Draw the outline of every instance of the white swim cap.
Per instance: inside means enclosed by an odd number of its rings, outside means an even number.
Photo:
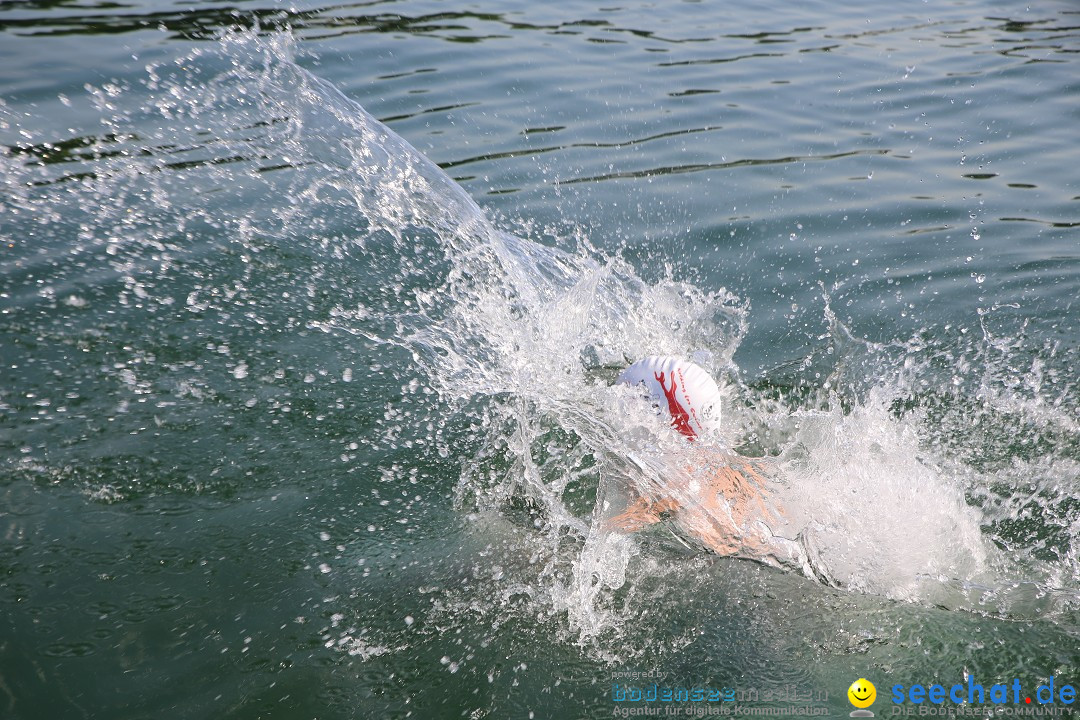
[[[692,440],[708,432],[718,430],[720,425],[721,397],[717,384],[702,367],[676,356],[650,356],[633,363],[619,377],[617,381],[630,386],[644,385],[652,399],[669,413],[673,427]]]

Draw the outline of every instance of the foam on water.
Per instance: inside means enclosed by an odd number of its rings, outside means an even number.
[[[674,431],[612,379],[625,364],[650,353],[691,356],[715,374],[725,394],[726,445],[770,456],[771,485],[784,519],[776,534],[800,543],[811,580],[890,598],[1025,615],[1075,610],[1080,574],[1076,544],[1080,534],[1077,393],[1069,351],[1040,348],[990,332],[958,335],[944,329],[878,346],[850,336],[824,302],[821,355],[806,362],[825,377],[808,391],[805,378],[744,380],[733,358],[754,314],[735,294],[678,280],[678,267],[659,283],[644,282],[627,262],[579,237],[563,237],[556,248],[501,232],[445,173],[350,99],[296,64],[291,37],[236,33],[169,64],[148,68],[149,104],[126,108],[123,87],[103,86],[92,93],[106,124],[89,177],[64,176],[60,166],[27,167],[4,155],[5,174],[20,191],[4,200],[10,212],[38,212],[80,238],[68,256],[104,255],[125,286],[120,296],[150,312],[176,303],[192,313],[216,312],[247,332],[259,332],[268,314],[284,313],[293,327],[338,334],[373,357],[386,352],[396,378],[419,378],[376,423],[381,443],[462,458],[455,510],[483,532],[501,533],[539,561],[506,576],[504,599],[523,587],[532,600],[562,618],[572,637],[597,637],[619,624],[618,591],[636,583],[670,547],[641,539],[669,536],[703,554],[678,527],[667,523],[639,537],[611,531],[603,520],[635,494],[663,488],[694,500],[672,484]],[[226,283],[207,268],[185,299],[166,292],[180,259],[189,273],[204,254],[236,252],[249,269]],[[80,291],[68,264],[46,269],[52,294],[76,308],[103,302]],[[274,278],[269,260],[275,253],[301,253],[309,258],[307,278]],[[216,381],[218,391],[268,370],[236,357]],[[217,196],[263,209],[238,217],[215,212]],[[138,392],[149,360],[116,370]],[[198,246],[200,226],[212,226],[230,238],[224,245]],[[349,644],[349,652],[371,655],[388,651],[374,639]]]

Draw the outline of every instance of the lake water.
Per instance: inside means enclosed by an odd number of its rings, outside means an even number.
[[[696,689],[719,696],[646,704],[686,716],[734,708],[848,714],[847,686],[862,676],[877,684],[876,714],[891,714],[893,685],[970,683],[1080,684],[1080,8],[1073,2],[762,3],[404,2],[310,3],[0,1],[0,716],[7,718],[589,718],[647,706],[622,695],[628,685]],[[649,353],[691,356],[717,376],[725,393],[723,443],[768,460],[787,528],[810,562],[808,573],[707,554],[669,520],[630,536],[606,529],[604,504],[625,501],[671,459],[673,432],[611,383],[625,365]]]

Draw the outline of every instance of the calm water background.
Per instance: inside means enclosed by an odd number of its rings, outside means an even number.
[[[0,714],[4,717],[610,717],[612,671],[660,669],[673,684],[825,691],[833,714],[847,713],[846,686],[863,675],[879,686],[939,681],[1080,681],[1080,425],[1076,365],[1080,325],[1080,11],[1074,2],[935,2],[868,6],[831,4],[378,2],[345,4],[0,2],[0,368]],[[634,353],[706,351],[733,390],[738,446],[795,463],[820,485],[823,555],[840,587],[686,550],[657,533],[594,557],[587,522],[598,482],[588,434],[524,385],[466,383],[403,336],[460,319],[449,345],[537,374],[559,343],[547,336],[506,346],[467,287],[470,269],[444,230],[405,232],[409,253],[374,230],[412,212],[409,190],[395,204],[326,170],[343,160],[340,119],[283,128],[299,66],[331,83],[446,171],[501,229],[527,239],[523,256],[556,247],[575,278],[599,267],[630,279],[613,290],[615,324],[645,327],[640,308],[670,297],[714,321],[624,340],[597,329],[574,330],[582,351],[566,398],[595,394]],[[964,538],[920,523],[940,496],[902,489],[912,477],[970,509]],[[521,328],[569,296],[505,294]],[[986,544],[987,569],[964,575],[907,558],[959,568],[971,542]],[[255,55],[283,77],[215,80]],[[248,35],[231,50],[221,31],[257,25],[267,41]],[[377,142],[392,157],[413,157],[393,141]],[[262,94],[284,109],[280,118],[252,99]],[[558,326],[573,304],[536,326]],[[427,309],[412,289],[436,293]]]

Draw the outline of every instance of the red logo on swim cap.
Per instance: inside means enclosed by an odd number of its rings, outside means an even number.
[[[696,433],[689,424],[690,416],[679,402],[676,396],[677,385],[673,373],[670,391],[665,384],[665,372],[658,373],[654,373],[654,378],[659,382],[664,394],[668,401],[669,408],[669,412],[672,418],[672,424],[677,430],[688,438],[692,440],[696,437]]]

